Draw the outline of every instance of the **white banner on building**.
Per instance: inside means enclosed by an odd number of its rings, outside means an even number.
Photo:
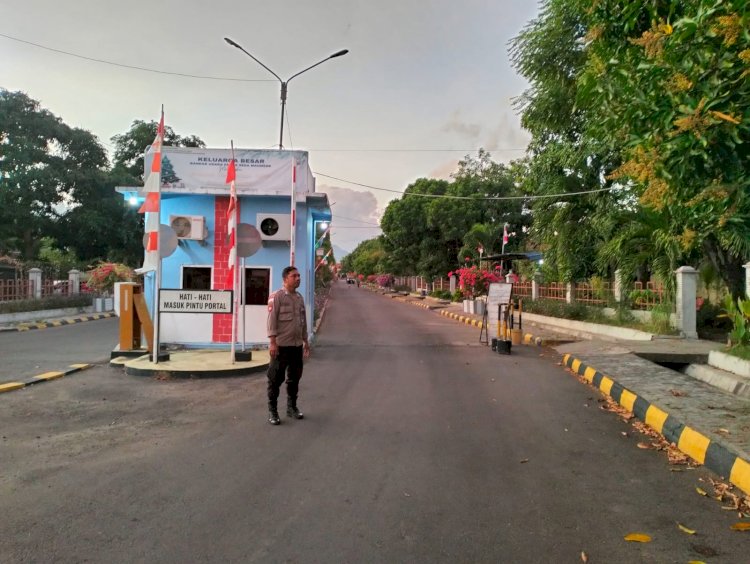
[[[238,195],[291,195],[291,189],[293,164],[297,165],[297,194],[299,199],[304,201],[306,195],[314,192],[314,179],[310,171],[307,151],[249,150],[235,149],[236,169],[236,188]],[[165,146],[162,151],[161,193],[209,194],[228,194],[226,179],[227,168],[231,158],[231,150],[169,147]],[[150,170],[150,155],[146,154],[145,167]]]

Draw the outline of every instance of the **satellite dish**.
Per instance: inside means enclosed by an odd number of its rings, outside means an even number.
[[[163,259],[174,253],[178,245],[178,237],[176,232],[170,225],[160,224],[160,255]],[[146,232],[143,237],[143,245],[145,250],[147,245],[148,235]]]
[[[260,232],[252,224],[240,223],[237,230],[237,257],[249,257],[256,253],[262,246],[262,241]]]

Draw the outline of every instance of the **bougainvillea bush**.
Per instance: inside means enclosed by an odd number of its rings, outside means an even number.
[[[490,283],[502,282],[503,278],[498,273],[485,269],[481,269],[476,266],[472,266],[459,269],[453,273],[458,275],[459,282],[459,286],[462,290],[464,297],[470,299],[487,294]]]
[[[118,282],[126,282],[134,280],[135,274],[131,268],[123,264],[107,262],[102,262],[94,268],[87,272],[87,277],[86,284],[94,291],[100,293],[110,293],[114,288],[114,284]]]
[[[377,276],[376,281],[379,286],[385,288],[392,286],[395,280],[394,276],[390,274],[381,274]]]

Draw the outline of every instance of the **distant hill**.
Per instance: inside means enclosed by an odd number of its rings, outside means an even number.
[[[350,251],[348,251],[334,244],[335,245],[332,245],[334,255],[337,262],[340,262],[346,255],[350,254]]]

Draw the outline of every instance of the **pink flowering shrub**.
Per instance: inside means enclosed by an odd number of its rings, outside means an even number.
[[[379,286],[385,288],[390,287],[394,283],[395,279],[393,275],[389,274],[381,274],[376,277],[376,281]]]
[[[102,262],[94,268],[87,272],[87,278],[86,283],[89,288],[99,293],[105,293],[113,291],[115,282],[123,282],[132,281],[135,277],[134,270],[123,264],[107,262]]]
[[[496,273],[489,270],[481,269],[476,266],[459,268],[456,272],[459,278],[459,285],[465,298],[472,298],[487,294],[490,283],[502,282],[502,277]]]

